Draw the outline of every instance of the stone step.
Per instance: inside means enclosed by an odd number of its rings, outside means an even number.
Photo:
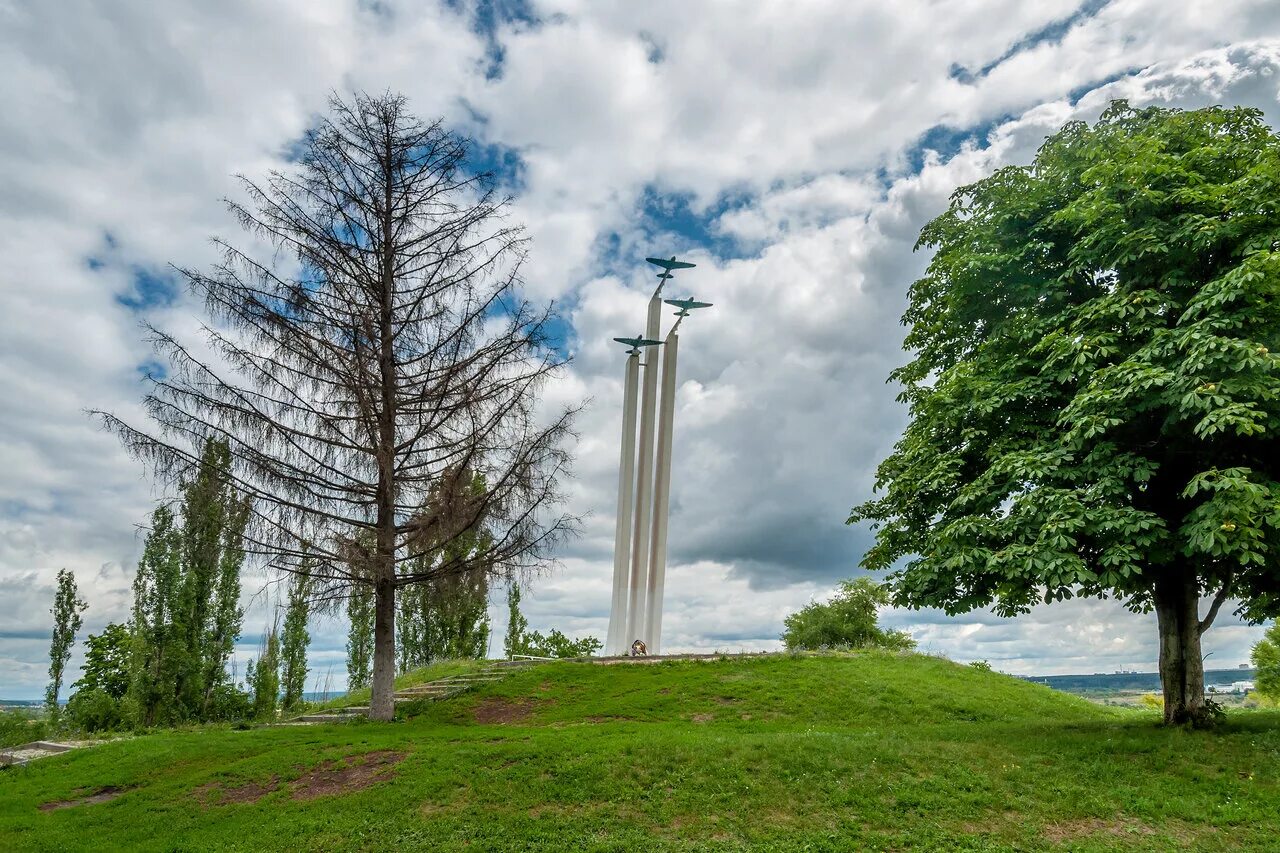
[[[360,715],[350,714],[309,714],[294,718],[293,722],[316,723],[322,723],[341,722],[353,719]]]

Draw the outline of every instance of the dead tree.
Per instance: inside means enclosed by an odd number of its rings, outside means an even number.
[[[537,308],[519,295],[526,237],[505,218],[508,199],[497,195],[488,176],[467,170],[467,142],[436,123],[423,123],[407,113],[402,96],[331,98],[331,114],[306,135],[296,167],[258,182],[242,178],[248,201],[227,203],[245,230],[276,249],[272,258],[218,239],[222,259],[208,272],[178,269],[212,314],[203,351],[153,327],[150,337],[171,368],[152,377],[144,402],[155,426],[144,428],[98,413],[162,477],[181,478],[194,469],[205,438],[223,438],[231,449],[234,481],[254,506],[245,550],[271,566],[293,572],[305,564],[317,596],[337,601],[361,583],[375,590],[375,644],[370,717],[387,721],[393,714],[395,589],[484,567],[504,577],[545,565],[551,547],[575,528],[575,519],[558,512],[558,484],[566,474],[573,410],[536,411],[538,391],[565,360],[547,338],[552,306]],[[436,548],[442,557],[424,566],[407,545],[427,534],[437,547],[473,534],[484,524],[484,549]],[[484,494],[438,507],[440,494],[466,494],[445,478],[483,476]]]

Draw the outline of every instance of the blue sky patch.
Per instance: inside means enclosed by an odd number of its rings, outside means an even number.
[[[1019,39],[1002,54],[975,71],[957,64],[952,65],[949,74],[951,78],[967,85],[971,85],[984,78],[1000,65],[1018,55],[1045,43],[1058,44],[1078,24],[1095,16],[1112,1],[1110,0],[1086,0],[1075,12],[1065,17],[1051,22]]]

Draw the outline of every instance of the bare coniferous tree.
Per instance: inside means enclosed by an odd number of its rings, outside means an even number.
[[[169,334],[151,328],[154,344],[173,367],[165,376],[153,376],[145,404],[157,427],[149,431],[100,412],[129,448],[169,478],[189,475],[205,438],[224,438],[230,449],[233,480],[253,506],[246,534],[246,553],[284,571],[308,570],[315,600],[337,602],[361,585],[373,591],[375,615],[371,718],[393,717],[396,589],[486,567],[497,576],[511,577],[544,564],[552,546],[575,528],[574,519],[555,510],[569,459],[564,448],[574,409],[539,417],[535,409],[539,389],[564,360],[547,341],[551,307],[537,309],[519,295],[526,240],[521,228],[506,222],[507,200],[496,195],[487,176],[467,171],[467,144],[437,123],[423,123],[408,114],[402,96],[331,98],[331,114],[306,135],[297,169],[259,183],[243,178],[249,203],[227,202],[243,226],[278,249],[270,264],[222,240],[223,259],[208,273],[180,270],[220,324],[205,330],[213,356],[207,358]],[[444,547],[454,538],[473,539],[481,524],[487,533],[484,549]],[[407,545],[429,539],[438,557],[424,563]],[[479,475],[487,486],[478,496],[459,486]],[[461,496],[443,505],[430,497],[443,494]]]

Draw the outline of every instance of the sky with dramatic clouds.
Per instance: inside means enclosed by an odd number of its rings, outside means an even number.
[[[126,618],[143,523],[156,499],[171,497],[83,413],[92,406],[139,418],[140,377],[152,356],[139,331],[139,320],[189,334],[202,312],[174,283],[167,264],[197,267],[213,260],[210,235],[238,236],[219,199],[237,192],[232,175],[260,176],[281,164],[333,92],[401,90],[419,115],[441,118],[476,142],[477,161],[493,168],[534,240],[525,274],[529,296],[563,306],[574,364],[548,393],[552,401],[592,400],[582,418],[570,510],[589,514],[583,534],[525,597],[531,626],[604,636],[607,627],[623,356],[610,337],[640,329],[652,276],[643,256],[672,253],[697,263],[673,288],[717,304],[689,321],[682,336],[665,639],[668,650],[776,649],[783,617],[854,573],[870,533],[843,525],[849,506],[868,497],[872,472],[905,423],[885,376],[900,363],[905,290],[929,260],[911,249],[921,226],[944,209],[950,191],[1007,163],[1028,163],[1042,139],[1072,118],[1094,119],[1112,98],[1184,107],[1245,103],[1280,119],[1280,5],[1268,0],[905,0],[893,3],[840,0],[592,0],[409,2],[405,0],[113,0],[0,0],[0,471],[0,698],[37,697],[45,685],[53,578],[60,567],[73,569],[89,602],[86,631]],[[1014,619],[892,610],[884,620],[914,633],[922,649],[1022,674],[1154,668],[1155,622],[1103,601],[1071,601]],[[344,683],[344,624],[324,619],[313,625],[311,685]],[[1205,641],[1212,663],[1241,664],[1260,631],[1224,614]],[[238,659],[251,655],[275,594],[255,575],[245,579],[250,613]],[[496,646],[506,617],[494,607]]]

